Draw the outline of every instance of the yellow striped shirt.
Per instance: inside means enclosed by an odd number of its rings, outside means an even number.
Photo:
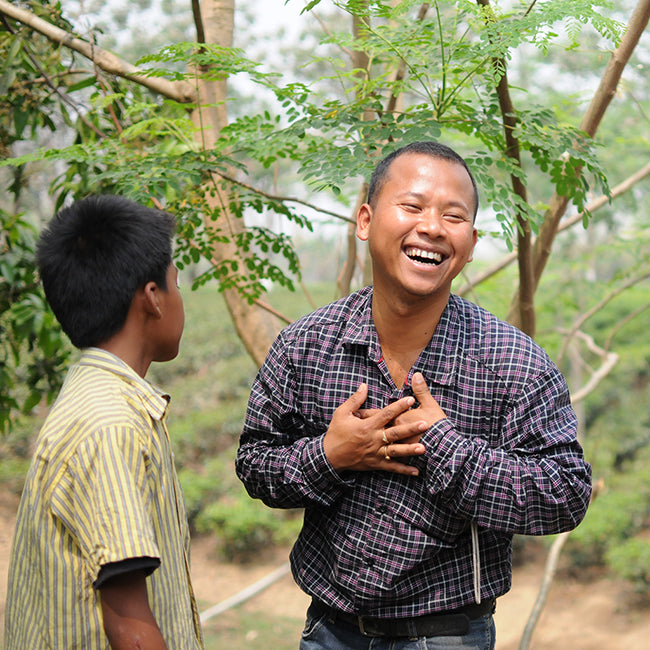
[[[71,368],[59,396],[41,429],[20,503],[10,565],[5,620],[5,641],[7,649],[36,650],[48,648],[89,650],[109,648],[103,627],[99,595],[93,586],[102,565],[145,556],[160,559],[160,566],[147,579],[150,606],[169,648],[181,650],[202,648],[202,638],[198,613],[190,581],[188,528],[183,498],[174,466],[165,420],[168,398],[111,353],[94,348],[84,350],[79,362]]]

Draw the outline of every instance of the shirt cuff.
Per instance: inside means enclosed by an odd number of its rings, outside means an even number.
[[[100,589],[109,580],[117,576],[137,571],[144,571],[145,575],[149,575],[160,566],[161,562],[159,558],[142,556],[144,557],[129,558],[121,561],[108,563],[101,566],[98,576],[92,586],[96,589]]]
[[[437,422],[422,435],[420,441],[425,447],[425,454],[417,459],[424,465],[419,468],[424,474],[431,493],[443,495],[447,490],[453,490],[453,483],[458,474],[465,452],[464,447],[471,443],[468,439],[456,432],[453,425],[449,419],[445,418]]]
[[[354,484],[354,480],[350,479],[346,480],[336,471],[327,458],[324,449],[324,435],[311,439],[306,445],[303,451],[303,466],[304,476],[314,491],[321,492],[325,490],[331,490],[334,486],[341,493]]]

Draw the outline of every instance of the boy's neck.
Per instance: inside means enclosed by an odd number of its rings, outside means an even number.
[[[116,335],[107,341],[96,346],[107,351],[119,358],[136,372],[140,377],[144,378],[151,363],[151,359],[145,357],[142,347],[138,348],[132,345],[122,337]]]

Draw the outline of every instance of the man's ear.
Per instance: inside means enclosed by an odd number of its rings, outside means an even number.
[[[148,281],[141,289],[144,309],[149,314],[157,318],[162,318],[162,313],[159,300],[160,293],[160,289],[156,283],[152,281]]]
[[[372,217],[372,208],[368,203],[364,203],[359,209],[357,216],[357,221],[356,234],[359,239],[366,242],[368,239],[369,230]]]

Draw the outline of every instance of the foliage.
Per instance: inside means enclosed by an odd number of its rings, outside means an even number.
[[[593,503],[587,516],[583,522],[572,535],[572,553],[574,560],[585,566],[602,564],[609,550],[617,546],[623,541],[635,535],[641,528],[650,509],[648,499],[639,498],[638,494],[630,491],[612,490],[601,496]]]
[[[61,374],[67,363],[72,347],[58,327],[52,313],[47,306],[43,292],[38,281],[33,252],[35,233],[34,228],[20,215],[11,217],[0,208],[0,215],[3,219],[3,228],[0,240],[0,431],[6,431],[19,405],[23,412],[28,412],[38,404],[44,396],[49,404],[57,393],[60,386]]]
[[[294,540],[302,524],[302,517],[290,517],[283,511],[275,511],[266,507],[259,501],[250,499],[242,489],[240,493],[232,497],[212,503],[205,508],[197,518],[196,525],[198,532],[215,534],[219,540],[225,557],[229,559],[249,560],[261,551],[275,545],[284,545]]]
[[[57,172],[51,186],[56,206],[91,192],[111,191],[169,209],[179,217],[177,261],[202,297],[214,279],[221,289],[236,287],[252,302],[273,284],[290,291],[303,277],[295,232],[323,232],[307,213],[338,220],[355,204],[360,184],[383,153],[411,140],[431,138],[447,141],[464,154],[478,179],[482,200],[479,227],[513,247],[519,215],[525,217],[535,233],[554,191],[567,196],[579,212],[592,196],[633,171],[648,151],[647,86],[642,72],[632,73],[618,89],[616,110],[602,136],[603,147],[576,128],[588,96],[578,89],[593,87],[622,32],[611,2],[548,0],[544,3],[492,2],[490,8],[468,0],[433,3],[420,15],[421,1],[309,3],[302,14],[307,21],[319,10],[324,25],[317,46],[296,56],[300,69],[271,71],[239,50],[176,42],[140,59],[143,74],[199,85],[208,78],[246,79],[249,87],[247,103],[229,99],[235,119],[221,131],[214,147],[203,147],[189,114],[193,106],[153,96],[135,82],[111,76],[8,18],[0,27],[0,155],[6,195],[18,202],[29,192],[29,177],[38,166]],[[635,541],[647,527],[646,425],[639,416],[639,405],[647,403],[649,350],[641,317],[627,321],[646,301],[643,285],[614,300],[583,326],[585,333],[619,353],[618,367],[582,407],[587,455],[608,487],[575,535],[576,559],[623,565],[615,549],[631,544],[627,557],[644,558]],[[230,539],[241,534],[247,548],[277,537],[280,524],[257,511],[239,507],[242,496],[226,478],[233,468],[219,458],[232,452],[253,367],[221,327],[228,317],[207,310],[196,317],[206,323],[205,341],[178,360],[178,383],[173,386],[177,451],[193,521]],[[607,206],[585,235],[569,233],[555,243],[554,263],[542,281],[538,301],[540,340],[556,358],[563,349],[562,337],[587,310],[648,266],[647,190],[626,197],[625,211]],[[3,210],[3,232],[13,233],[10,256],[0,269],[12,299],[0,322],[13,335],[1,337],[4,357],[1,419],[24,404],[27,409],[56,386],[67,350],[28,269],[33,252],[32,220]],[[509,271],[475,289],[471,297],[504,316],[518,277]],[[521,166],[508,155],[497,88],[507,68]],[[577,386],[601,360],[578,346],[578,361],[565,356],[560,361]],[[32,10],[68,31],[75,31],[57,3],[33,2]],[[46,373],[30,387],[16,354]],[[365,26],[353,37],[340,17],[361,16]],[[362,52],[368,55],[368,68],[350,69],[349,53]],[[48,130],[58,139],[37,151],[25,148],[29,141],[40,142]],[[527,203],[512,190],[512,178],[521,178],[529,191]],[[22,275],[26,293],[15,293],[13,272]],[[224,504],[235,504],[239,519],[227,521]],[[314,192],[320,193],[327,210],[311,202]],[[225,244],[232,244],[232,254],[217,256]],[[217,339],[224,339],[229,347],[215,352]],[[328,271],[336,271],[330,244]],[[224,376],[211,375],[212,367],[224,368]],[[166,378],[165,372],[153,369],[153,377]],[[62,358],[44,355],[44,346]],[[622,466],[630,480],[620,479]]]
[[[620,576],[634,584],[639,592],[650,593],[650,540],[636,537],[628,539],[621,544],[613,547],[608,550],[607,557],[608,563]]]
[[[321,38],[330,49],[325,60],[314,54],[304,68],[324,62],[326,72],[315,79],[288,81],[248,59],[243,51],[207,43],[170,43],[137,63],[141,75],[199,84],[216,79],[245,77],[261,94],[276,100],[270,109],[243,112],[221,131],[213,148],[201,147],[186,106],[168,99],[152,98],[139,84],[86,68],[80,56],[63,48],[54,48],[22,24],[5,19],[0,35],[0,50],[4,55],[0,110],[2,150],[11,153],[16,144],[45,130],[56,131],[63,122],[68,128],[69,144],[5,159],[0,165],[11,165],[14,182],[8,188],[18,198],[22,191],[21,176],[37,163],[65,165],[52,186],[58,208],[66,201],[93,192],[116,192],[151,205],[162,205],[179,217],[177,260],[180,267],[202,266],[193,286],[216,280],[221,289],[237,288],[250,303],[262,296],[269,282],[292,288],[300,275],[300,263],[286,229],[313,229],[310,221],[288,200],[259,191],[253,183],[238,181],[252,172],[289,161],[306,191],[328,192],[344,206],[354,202],[352,184],[368,176],[378,157],[400,144],[419,139],[443,139],[462,144],[485,196],[510,247],[515,236],[517,215],[524,215],[536,231],[544,204],[526,204],[511,189],[508,178],[539,171],[556,191],[568,196],[580,211],[590,190],[608,187],[592,141],[561,118],[554,108],[527,101],[518,112],[515,132],[522,152],[528,154],[524,170],[506,154],[496,88],[506,62],[526,45],[546,53],[565,38],[557,26],[565,24],[570,47],[576,47],[584,25],[590,25],[602,38],[616,42],[622,27],[599,10],[599,3],[549,1],[528,13],[519,6],[486,8],[467,1],[439,3],[422,17],[416,17],[421,5],[411,0],[395,4],[379,2],[363,3],[336,3],[341,11],[362,15],[367,22],[356,38],[337,27]],[[59,4],[34,3],[34,11],[69,32],[75,27],[61,17]],[[368,71],[349,69],[339,53],[352,50],[366,52],[370,61]],[[272,214],[281,220],[279,229],[263,225]],[[403,98],[400,109],[386,110],[398,96]],[[234,247],[226,257],[218,253],[229,242]],[[245,220],[247,228],[234,228],[231,220]],[[332,82],[340,89],[331,94]]]
[[[245,561],[266,548],[291,542],[296,538],[301,520],[290,514],[272,511],[259,502],[250,499],[234,474],[233,461],[236,449],[231,446],[225,452],[204,461],[200,467],[184,467],[178,472],[183,489],[190,525],[196,532],[214,536],[219,542],[219,550],[227,559]]]

